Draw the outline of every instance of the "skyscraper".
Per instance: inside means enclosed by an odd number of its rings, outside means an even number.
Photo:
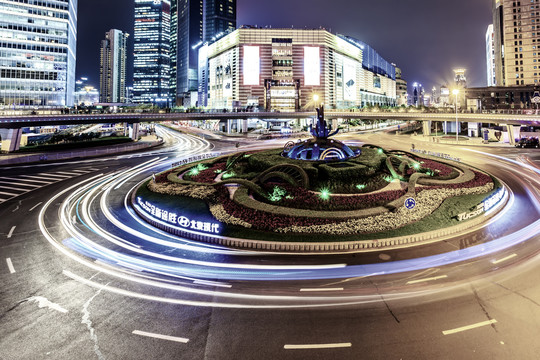
[[[105,39],[101,41],[100,64],[100,102],[109,103],[126,103],[126,69],[127,47],[127,40],[130,35],[117,29],[112,29],[105,34]]]
[[[236,28],[236,0],[206,0],[205,3],[204,36],[204,41],[211,42],[215,40],[218,36]]]
[[[493,0],[492,6],[493,14],[496,79],[496,84],[505,86],[514,85],[537,85],[540,78],[539,62],[540,30],[540,3],[536,1],[523,0],[519,1],[513,0]]]
[[[171,97],[181,104],[185,98],[189,98],[189,93],[197,91],[198,83],[198,51],[203,42],[213,42],[228,31],[236,29],[236,0],[172,0],[171,9]]]
[[[169,0],[135,0],[134,50],[133,100],[137,103],[154,103],[160,106],[166,106],[170,99],[169,95],[170,63],[170,37],[171,5]]]
[[[494,28],[492,23],[488,27],[485,38],[486,40],[486,59],[487,81],[487,86],[496,86],[495,67],[495,61],[494,38]]]
[[[24,1],[12,0],[3,0],[0,6],[0,22],[3,28],[0,34],[0,60],[2,64],[0,79],[0,105],[13,107],[24,106],[72,106],[74,101],[77,21],[77,0],[62,0],[48,1],[28,0]]]

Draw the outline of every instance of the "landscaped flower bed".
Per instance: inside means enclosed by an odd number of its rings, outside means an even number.
[[[342,196],[329,194],[325,196],[324,189],[320,190],[324,192],[313,192],[301,187],[294,187],[290,185],[279,184],[272,184],[269,192],[275,191],[275,189],[280,189],[284,190],[284,195],[275,200],[266,198],[266,199],[257,198],[258,200],[280,206],[301,209],[317,210],[320,211],[324,210],[337,211],[365,209],[384,205],[405,195],[406,190],[398,190],[379,192],[361,195],[352,195]]]
[[[255,153],[251,157],[243,154],[190,164],[156,175],[156,182],[150,182],[148,188],[152,191],[164,194],[185,196],[205,200],[214,218],[227,226],[273,233],[310,234],[326,234],[330,237],[380,232],[399,228],[425,219],[433,213],[448,199],[466,195],[486,195],[493,190],[494,182],[491,176],[468,167],[396,152],[387,154],[377,149],[362,149],[362,156],[341,163],[309,162],[282,158],[273,150]],[[414,197],[417,203],[413,210],[403,207],[405,197]],[[411,176],[417,172],[423,173],[425,177]]]

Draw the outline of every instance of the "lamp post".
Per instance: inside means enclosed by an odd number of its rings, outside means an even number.
[[[459,90],[454,88],[453,93],[455,96],[455,105],[456,123],[456,142],[460,142],[459,141],[458,134],[459,136],[458,129],[458,114],[457,110],[458,98]]]

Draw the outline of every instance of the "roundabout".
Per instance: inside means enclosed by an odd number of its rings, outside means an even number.
[[[460,162],[443,160],[366,144],[351,148],[340,141],[328,138],[337,133],[326,126],[321,109],[313,139],[286,144],[283,150],[277,149],[234,153],[184,164],[161,173],[136,188],[131,197],[132,206],[139,216],[154,226],[173,234],[200,241],[232,247],[271,251],[316,252],[356,251],[405,246],[432,241],[444,235],[457,234],[485,222],[503,208],[510,197],[505,186],[496,178],[483,171]]]
[[[352,348],[323,356],[353,358],[361,351],[376,359],[382,346],[385,358],[391,354],[417,354],[416,347],[428,340],[434,349],[424,358],[435,358],[452,347],[452,358],[469,358],[472,350],[504,359],[518,353],[520,358],[534,358],[535,348],[530,346],[537,328],[538,310],[538,253],[540,201],[539,169],[524,157],[513,158],[471,149],[452,149],[452,155],[462,162],[445,159],[440,162],[468,168],[498,178],[507,195],[485,215],[475,206],[465,213],[467,230],[411,244],[387,244],[372,248],[329,251],[269,250],[219,245],[162,231],[139,216],[132,205],[132,193],[152,177],[183,165],[187,168],[238,152],[233,146],[207,147],[196,138],[180,135],[204,148],[188,155],[181,149],[172,156],[160,152],[144,157],[105,161],[95,172],[51,188],[22,205],[31,211],[42,200],[40,211],[33,211],[37,230],[28,219],[15,224],[13,248],[6,248],[17,272],[9,276],[6,296],[12,309],[4,314],[5,329],[23,329],[3,334],[8,351],[21,351],[9,341],[15,337],[34,339],[25,354],[54,345],[63,354],[78,352],[90,358],[98,351],[114,359],[122,343],[121,358],[208,358],[228,354],[235,358],[287,358],[286,344],[351,343]],[[380,145],[372,147],[346,140],[351,149],[371,150],[413,158],[418,154],[407,150],[407,144],[371,137],[364,142]],[[209,217],[193,218],[178,207],[176,215],[193,220],[211,224],[215,221],[205,202],[199,202]],[[255,154],[278,148],[275,143],[265,148],[242,146],[243,152]],[[68,329],[78,341],[66,345],[64,333]],[[391,182],[356,195],[363,196],[399,182]],[[404,199],[401,211],[420,206],[416,196],[414,207]],[[6,216],[18,207],[14,201],[0,216]],[[166,336],[182,339],[183,343],[165,342]],[[160,339],[141,338],[141,334],[153,334]],[[459,213],[451,220],[459,224]],[[478,218],[481,224],[469,225]],[[250,342],[247,356],[245,342]],[[18,257],[15,248],[25,255]],[[439,160],[420,154],[429,160]]]
[[[87,268],[103,273],[119,282],[117,288],[107,284],[108,291],[126,296],[175,304],[232,308],[301,308],[347,306],[378,302],[382,293],[386,299],[404,300],[451,291],[462,285],[450,276],[459,263],[459,273],[468,273],[467,278],[473,278],[492,271],[495,263],[488,261],[479,266],[477,259],[491,258],[497,254],[522,245],[535,238],[540,231],[540,221],[534,221],[511,233],[481,240],[485,228],[493,228],[516,207],[512,189],[500,188],[501,196],[493,197],[494,189],[491,185],[480,193],[486,212],[472,214],[468,225],[455,234],[447,229],[431,232],[432,239],[423,239],[419,234],[407,237],[422,240],[414,243],[382,239],[356,241],[348,248],[338,242],[301,246],[294,244],[285,249],[256,247],[250,250],[246,240],[238,240],[244,249],[205,242],[209,234],[194,231],[188,236],[180,236],[163,231],[132,207],[135,190],[148,181],[148,174],[170,166],[171,162],[156,158],[124,171],[106,175],[98,174],[84,182],[76,184],[53,197],[44,206],[40,214],[40,229],[49,242],[66,256]],[[368,279],[356,283],[344,293],[328,295],[310,291],[291,295],[289,290],[291,285],[301,287],[305,284],[351,281],[349,279]],[[432,268],[438,270],[447,285],[431,289],[421,282],[396,293],[392,284],[407,279],[415,272],[430,272]],[[177,225],[207,228],[208,233],[221,230],[220,226],[213,226],[212,218],[192,220],[188,216],[175,213]],[[50,213],[59,201],[61,205],[57,211],[63,228],[50,230],[46,219],[54,215]],[[64,275],[90,286],[100,288],[105,286],[65,270]],[[198,167],[198,163],[188,163],[174,170],[174,174],[188,172]],[[410,211],[405,204],[410,197],[405,194],[400,199],[402,211]],[[358,243],[378,244],[361,249]],[[464,237],[477,239],[466,244],[461,241]],[[466,169],[463,164],[457,164],[457,169]],[[481,170],[472,170],[474,178]],[[373,293],[373,284],[377,284],[377,291]],[[377,148],[373,151],[387,156]],[[367,146],[363,153],[371,154]],[[154,294],[166,291],[166,296]],[[216,234],[215,238],[229,239]]]

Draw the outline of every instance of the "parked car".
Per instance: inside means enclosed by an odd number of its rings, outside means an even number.
[[[531,137],[527,138],[523,138],[518,141],[515,146],[517,147],[526,148],[539,148],[540,146],[540,142],[538,137]]]

